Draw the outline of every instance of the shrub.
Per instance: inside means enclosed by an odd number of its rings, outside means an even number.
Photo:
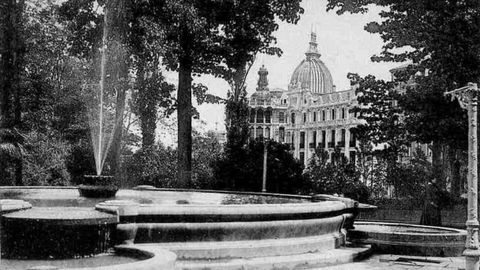
[[[262,190],[263,161],[264,155],[264,142],[259,139],[248,142],[248,146],[244,148],[235,149],[235,151],[225,153],[215,164],[215,176],[219,181],[223,188],[235,190],[248,191],[256,191],[258,192]],[[290,152],[288,145],[272,141],[268,141],[267,170],[267,191],[279,193],[299,193],[303,184],[302,172],[303,170],[303,165],[300,161],[296,160]]]
[[[332,158],[328,160],[328,153],[322,149],[316,149],[314,157],[310,161],[304,175],[307,182],[305,189],[305,193],[343,194],[341,195],[363,202],[368,202],[370,197],[370,192],[364,184],[360,182],[359,177],[360,175],[356,169],[354,164],[349,162],[347,158],[337,148],[332,154]]]
[[[23,181],[25,185],[71,185],[71,180],[70,175],[67,169],[67,158],[70,152],[70,146],[63,140],[56,138],[56,136],[36,132],[32,132],[26,135],[26,140],[25,144],[26,152],[23,161]]]

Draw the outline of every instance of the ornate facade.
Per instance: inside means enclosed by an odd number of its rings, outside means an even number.
[[[263,65],[258,72],[259,77],[256,91],[250,98],[250,138],[262,137],[272,139],[279,142],[290,144],[294,156],[306,164],[313,155],[315,148],[320,147],[331,153],[337,145],[345,155],[352,160],[355,160],[357,141],[351,129],[360,123],[349,110],[356,104],[355,90],[336,91],[330,72],[321,59],[321,54],[318,52],[315,33],[312,33],[306,57],[297,67],[291,77],[288,90],[278,89],[268,89],[268,71]]]

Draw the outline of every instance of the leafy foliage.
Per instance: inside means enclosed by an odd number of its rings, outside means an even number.
[[[128,182],[130,186],[142,184],[170,188],[179,188],[185,186],[180,186],[176,180],[177,175],[176,162],[177,149],[158,144],[150,148],[143,147],[131,156],[126,163],[126,171]],[[187,188],[216,189],[219,185],[213,177],[213,170],[212,165],[220,156],[221,150],[221,146],[213,133],[201,134],[195,131],[193,142],[193,178],[192,185]]]
[[[376,146],[381,145],[386,146],[382,149],[376,150],[381,156],[387,158],[392,155],[395,161],[399,153],[409,144],[409,140],[402,117],[404,111],[397,104],[399,96],[395,89],[396,85],[394,82],[386,82],[382,80],[376,80],[375,76],[369,75],[363,78],[355,74],[348,74],[352,85],[358,87],[356,90],[358,105],[351,110],[358,115],[357,118],[365,122],[355,128],[355,133],[360,141],[364,141]]]
[[[215,177],[224,185],[223,188],[230,189],[248,191],[261,191],[262,187],[262,175],[263,169],[260,164],[263,164],[264,142],[259,139],[249,142],[247,149],[238,149],[236,155],[224,156],[214,165]],[[290,193],[299,193],[303,183],[302,174],[303,166],[300,161],[296,160],[289,151],[290,146],[273,141],[268,141],[267,148],[268,148],[267,169],[267,192]]]
[[[363,202],[367,202],[369,198],[370,194],[364,184],[359,181],[359,175],[355,168],[355,164],[349,162],[347,158],[341,153],[339,148],[336,148],[331,157],[331,161],[329,161],[329,153],[320,148],[316,148],[314,157],[310,159],[309,163],[304,173],[307,183],[304,188],[306,193],[339,194]]]
[[[32,132],[26,135],[26,139],[25,146],[27,150],[24,159],[24,165],[23,176],[25,185],[36,185],[40,186],[59,185],[70,185],[70,175],[67,169],[67,160],[70,150],[70,145],[65,141],[54,136],[49,136],[44,133]]]

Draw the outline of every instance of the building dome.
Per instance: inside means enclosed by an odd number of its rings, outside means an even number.
[[[301,62],[297,67],[293,73],[290,81],[290,85],[294,87],[298,86],[302,88],[307,88],[313,93],[321,94],[330,93],[334,91],[333,79],[330,72],[324,63],[320,59],[320,53],[318,52],[316,40],[316,34],[312,32],[311,37],[310,46],[306,54],[306,59]]]

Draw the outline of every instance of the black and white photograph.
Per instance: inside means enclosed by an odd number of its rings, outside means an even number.
[[[480,270],[478,170],[480,75],[480,0],[0,0],[0,270],[384,270],[436,269]]]

